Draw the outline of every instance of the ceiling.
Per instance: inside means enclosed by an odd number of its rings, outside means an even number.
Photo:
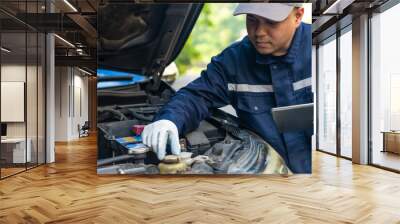
[[[25,31],[53,32],[62,38],[55,38],[56,65],[70,65],[86,67],[95,71],[96,66],[97,10],[100,4],[108,2],[131,3],[139,1],[129,0],[47,0],[49,4],[46,6],[46,0],[23,1],[13,0],[0,0],[0,22],[2,33],[2,46],[7,46],[7,48],[12,48],[15,55],[25,55]],[[307,0],[303,1],[291,1],[294,2],[302,2],[313,3],[313,39],[317,40],[320,36],[329,35],[326,30],[335,25],[337,21],[346,17],[356,16],[360,13],[380,6],[389,0]],[[36,45],[36,41],[30,40],[34,37],[28,35],[28,55],[35,53]],[[283,2],[279,0],[270,0],[270,2]],[[153,1],[142,0],[142,2],[155,2]],[[67,43],[61,39],[63,39],[70,43]]]
[[[36,33],[47,32],[53,32],[57,35],[55,39],[55,43],[56,65],[72,65],[85,67],[91,70],[95,71],[96,67],[96,63],[97,11],[98,1],[94,0],[48,0],[47,6],[45,0],[30,0],[26,1],[8,0],[0,0],[0,22],[2,33],[2,45],[8,49],[12,49],[3,60],[6,58],[16,60],[22,60],[26,55],[28,59],[34,57],[37,51],[44,46],[36,44]],[[82,65],[75,64],[80,61]],[[6,53],[2,52],[3,56]]]

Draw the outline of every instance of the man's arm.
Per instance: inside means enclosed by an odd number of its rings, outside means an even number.
[[[216,108],[229,104],[229,93],[227,85],[226,72],[223,65],[225,64],[223,55],[221,53],[219,56],[213,57],[206,70],[202,72],[200,77],[189,84],[180,90],[172,97],[171,101],[162,108],[156,116],[153,123],[146,126],[142,134],[143,143],[152,147],[152,149],[157,155],[160,161],[164,158],[166,153],[166,145],[169,143],[171,147],[171,152],[176,155],[180,154],[179,134],[184,134],[197,128],[200,122],[204,119],[209,116],[209,109]]]
[[[218,108],[229,104],[229,92],[228,92],[226,76],[224,68],[224,59],[222,55],[213,57],[206,70],[201,73],[201,76],[176,93],[168,104],[163,107],[155,118],[155,121],[164,119],[172,121],[177,126],[179,134],[184,134],[197,128],[200,122],[209,116],[209,109],[214,108]]]

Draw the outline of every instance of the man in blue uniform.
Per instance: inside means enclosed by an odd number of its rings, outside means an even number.
[[[265,139],[282,157],[290,169],[295,173],[311,173],[311,140],[312,130],[300,132],[279,133],[271,115],[271,108],[313,102],[311,87],[311,26],[302,22],[304,8],[295,4],[265,3],[241,3],[235,10],[234,15],[245,14],[246,18],[247,36],[238,42],[234,43],[225,49],[218,55],[212,58],[206,69],[202,72],[200,77],[178,91],[168,104],[164,106],[156,117],[154,122],[146,126],[142,134],[143,142],[152,147],[160,160],[164,158],[166,151],[166,143],[170,143],[172,154],[180,154],[179,136],[197,128],[200,122],[210,115],[210,109],[217,108],[230,104],[235,108],[242,125],[255,132]]]

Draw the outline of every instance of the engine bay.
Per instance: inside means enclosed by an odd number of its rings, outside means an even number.
[[[167,155],[161,162],[150,147],[143,144],[140,135],[145,125],[151,123],[154,117],[163,105],[167,103],[175,92],[168,84],[161,82],[159,88],[154,92],[150,82],[146,81],[138,84],[122,87],[116,87],[104,89],[98,89],[98,153],[97,170],[98,174],[274,174],[289,175],[291,172],[280,156],[269,144],[252,132],[240,126],[237,118],[218,109],[212,111],[211,116],[201,122],[197,129],[180,136],[181,155],[172,155],[167,144]]]

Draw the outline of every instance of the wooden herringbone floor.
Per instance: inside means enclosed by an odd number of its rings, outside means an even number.
[[[151,177],[113,176],[101,177],[96,175],[95,163],[96,157],[96,145],[95,138],[91,137],[66,144],[57,144],[56,156],[57,160],[55,164],[40,167],[7,179],[0,181],[0,223],[178,223],[375,223],[400,223],[400,175],[367,166],[352,165],[350,161],[336,158],[316,151],[313,155],[313,175],[300,175],[287,178],[272,176],[253,177],[249,176],[223,177],[198,176],[184,177]]]

